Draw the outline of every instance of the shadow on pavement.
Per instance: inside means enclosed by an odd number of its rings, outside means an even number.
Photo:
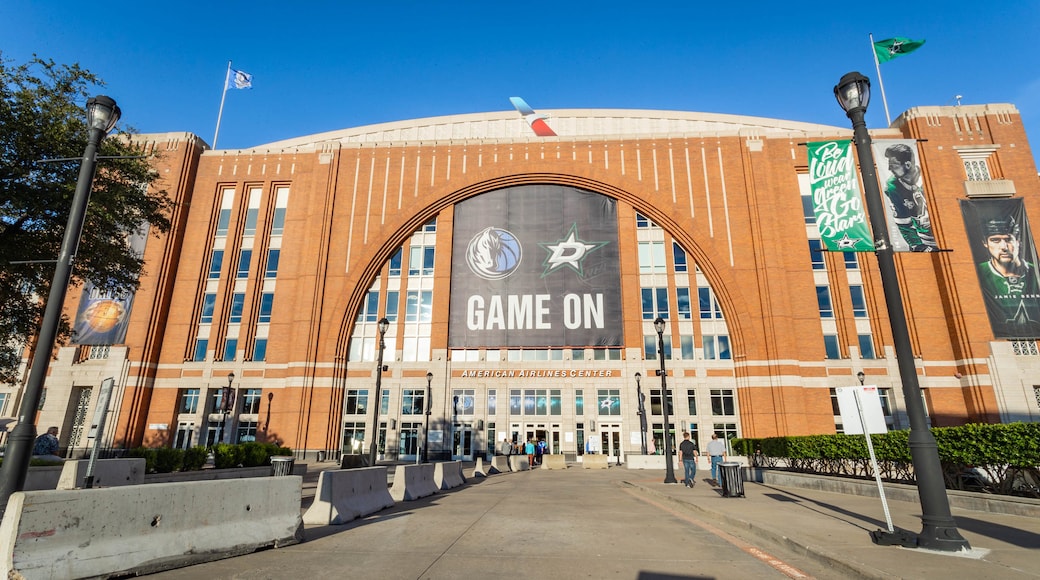
[[[959,528],[984,536],[1025,548],[1037,548],[1040,544],[1040,534],[1004,525],[963,516],[954,516]]]
[[[795,503],[809,510],[834,519],[849,523],[866,531],[871,531],[871,529],[839,516],[835,514],[840,514],[848,518],[868,523],[872,527],[887,527],[887,522],[848,510],[832,504],[807,498],[791,492],[766,486],[762,486],[773,490],[777,493],[767,493],[762,495],[775,500]],[[817,509],[803,502],[814,504],[822,509]]]

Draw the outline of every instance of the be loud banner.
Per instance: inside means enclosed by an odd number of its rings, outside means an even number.
[[[525,185],[493,191],[464,201],[455,205],[448,346],[458,348],[621,346],[623,337],[616,202],[605,196],[575,188],[555,185]]]
[[[863,203],[858,186],[849,140],[807,143],[812,203],[820,236],[827,250],[834,251],[860,252],[873,251],[874,246],[863,208]]]

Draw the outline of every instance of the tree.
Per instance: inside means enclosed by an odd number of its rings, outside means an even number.
[[[77,65],[60,65],[36,56],[26,64],[12,65],[0,55],[0,382],[18,382],[17,372],[24,351],[38,331],[70,209],[87,137],[85,106],[89,89],[104,86],[102,79]],[[146,227],[154,236],[169,231],[172,202],[165,191],[153,188],[159,177],[141,147],[131,142],[132,129],[122,129],[101,142],[98,165],[82,235],[76,254],[71,285],[78,286],[89,280],[100,290],[120,294],[135,291],[145,266],[141,257],[130,246],[130,236]],[[65,343],[71,335],[71,321],[64,315],[58,332],[59,342]]]

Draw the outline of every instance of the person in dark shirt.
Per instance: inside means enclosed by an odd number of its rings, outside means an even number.
[[[696,469],[696,460],[699,453],[699,449],[696,443],[692,441],[689,432],[683,432],[683,440],[680,444],[678,450],[680,459],[684,469],[684,477],[683,484],[692,489],[695,483]]]

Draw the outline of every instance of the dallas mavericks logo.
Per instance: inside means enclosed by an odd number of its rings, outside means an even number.
[[[509,231],[491,226],[485,229],[474,236],[468,244],[466,254],[467,263],[474,274],[486,280],[501,280],[512,274],[520,265],[522,258],[522,247],[517,238]]]

